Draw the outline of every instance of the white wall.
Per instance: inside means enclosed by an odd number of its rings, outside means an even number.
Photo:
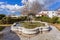
[[[57,16],[57,11],[43,11],[39,12],[39,14],[43,14],[41,13],[47,14],[51,19],[53,16]]]
[[[51,18],[55,16],[57,16],[57,15],[56,11],[49,11],[48,14],[49,17]]]

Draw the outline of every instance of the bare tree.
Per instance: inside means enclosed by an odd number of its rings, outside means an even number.
[[[35,1],[31,4],[30,3],[28,0],[25,4],[25,6],[22,10],[22,13],[25,14],[32,13],[36,14],[42,10],[43,5],[41,5],[37,0]]]
[[[28,10],[26,6],[25,6],[21,9],[21,13],[24,15],[28,14]]]
[[[33,12],[31,13],[35,13],[35,14],[41,11],[42,9],[42,5],[37,1],[35,1],[35,3],[34,1],[30,10]]]

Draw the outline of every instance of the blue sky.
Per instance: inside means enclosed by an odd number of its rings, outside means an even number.
[[[49,10],[58,10],[60,7],[60,2],[57,2],[49,6]]]
[[[23,0],[0,0],[0,2],[7,2],[7,4],[16,5],[14,4],[22,5],[21,1]]]
[[[23,0],[0,0],[0,2],[3,2],[0,6],[2,5],[6,6],[4,5],[9,5],[14,7],[15,5],[20,6],[22,6],[23,5],[21,1]],[[9,14],[7,15],[11,14],[13,13],[10,11],[12,10],[9,10],[5,8],[0,8],[0,14]],[[21,13],[19,11],[15,11],[13,14],[15,13],[15,14],[19,15]]]
[[[8,14],[13,13],[14,15],[14,13],[18,15],[20,14],[20,11],[19,11],[23,5],[21,1],[23,0],[0,0],[0,14]],[[48,0],[50,1],[45,0],[48,2],[48,5],[46,4],[45,7],[46,5],[49,10],[58,10],[56,9],[60,8],[60,0],[52,0],[54,1],[50,0],[52,1]],[[42,0],[41,2],[43,3]],[[51,5],[49,5],[50,4],[51,2]]]

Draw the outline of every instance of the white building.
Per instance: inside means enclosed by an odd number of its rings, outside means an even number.
[[[60,17],[60,9],[58,9],[57,14],[58,17]]]
[[[43,14],[49,16],[51,19],[53,16],[57,16],[57,11],[43,11],[39,12],[36,16],[41,16],[41,14]]]

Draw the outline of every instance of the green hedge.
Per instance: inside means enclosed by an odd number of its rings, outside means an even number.
[[[4,14],[0,14],[0,20],[7,15]]]
[[[54,16],[53,18],[49,18],[48,16],[38,16],[40,17],[36,17],[35,20],[44,22],[53,23],[57,23],[58,21],[57,22],[58,18],[59,17]],[[59,21],[60,21],[60,20],[59,19]]]
[[[27,20],[27,17],[25,16],[20,16],[22,17],[15,18],[9,17],[5,17],[0,20],[0,24],[13,24],[15,22],[23,21]]]
[[[58,18],[57,23],[59,23],[60,25],[60,18]]]
[[[21,16],[17,18],[8,17],[4,17],[0,20],[0,24],[13,24],[14,22],[25,21],[29,21],[31,19],[27,16]],[[41,16],[37,17],[34,17],[34,20],[39,21],[51,23],[60,23],[60,18],[56,17],[50,18],[47,16]]]

